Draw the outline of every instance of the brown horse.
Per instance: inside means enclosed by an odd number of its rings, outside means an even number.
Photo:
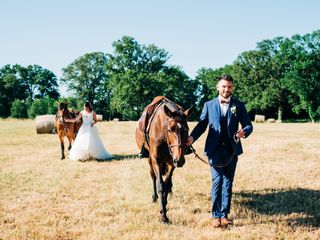
[[[72,146],[72,144],[81,126],[82,122],[82,120],[73,123],[71,122],[66,122],[65,119],[72,119],[76,117],[79,113],[77,113],[73,111],[68,110],[68,104],[67,102],[63,102],[59,103],[58,101],[58,111],[56,115],[55,123],[61,146],[61,160],[65,159],[64,148],[64,138],[67,137],[69,144],[68,150],[70,150]]]
[[[188,128],[187,119],[191,113],[191,108],[185,111],[184,111],[182,107],[162,96],[157,96],[152,103],[145,108],[142,116],[139,121],[144,121],[144,118],[151,106],[154,110],[151,116],[148,117],[149,121],[146,126],[147,131],[142,132],[138,125],[135,134],[137,146],[141,149],[143,144],[149,152],[148,162],[150,167],[150,173],[152,180],[153,192],[152,196],[153,202],[157,201],[159,194],[160,198],[160,207],[161,219],[164,224],[170,222],[166,215],[167,195],[172,192],[172,177],[175,167],[182,167],[185,162],[185,152],[186,142],[188,135]]]

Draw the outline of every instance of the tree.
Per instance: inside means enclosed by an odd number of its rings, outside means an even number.
[[[0,112],[0,116],[6,117],[10,115],[10,111],[12,104],[16,99],[20,100],[24,100],[25,102],[32,101],[34,98],[51,97],[56,99],[59,95],[57,88],[57,80],[54,74],[48,70],[41,67],[37,65],[30,65],[26,68],[20,65],[6,65],[0,69]]]
[[[27,118],[28,116],[28,104],[24,101],[22,101],[18,99],[15,99],[17,100],[13,101],[10,112],[11,112],[11,117],[16,118]]]
[[[237,78],[240,80],[239,96],[248,102],[248,110],[262,111],[263,110],[277,108],[278,112],[278,120],[282,120],[285,106],[288,106],[294,113],[298,114],[303,111],[307,112],[311,121],[319,119],[320,109],[320,98],[318,93],[320,90],[320,31],[316,31],[311,34],[307,34],[303,36],[295,35],[290,38],[279,37],[272,40],[265,40],[257,44],[257,49],[252,51],[248,51],[241,54],[234,63],[233,68]]]
[[[162,87],[161,91],[161,95],[163,95],[182,106],[185,110],[186,109],[197,104],[198,92],[199,83],[197,79],[190,79],[180,67],[176,66],[169,66],[163,69],[164,75],[163,73],[164,78],[160,78],[160,84],[157,84]],[[195,113],[190,117],[197,116],[197,110],[195,109]]]
[[[0,70],[0,116],[3,117],[7,117],[11,114],[10,111],[12,103],[17,99],[22,100],[27,98],[27,89],[25,84],[21,79],[19,75],[19,69],[22,67],[19,65],[4,65]]]
[[[196,86],[195,81],[191,81],[185,73],[177,66],[169,66],[167,63],[169,56],[165,50],[159,48],[154,45],[140,45],[133,37],[125,36],[120,40],[113,42],[114,52],[108,65],[110,73],[110,85],[112,86],[111,99],[111,106],[113,110],[113,114],[120,114],[124,119],[137,120],[140,116],[146,106],[158,95],[163,95],[180,104],[184,107],[188,106],[195,102],[195,90]]]
[[[320,30],[303,36],[297,35],[292,37],[294,53],[295,51],[296,61],[293,62],[292,67],[288,72],[286,80],[287,86],[293,96],[290,100],[293,105],[293,111],[296,113],[303,111],[307,112],[311,121],[313,122],[320,119],[320,69]]]
[[[241,98],[248,103],[248,110],[264,110],[271,107],[276,106],[278,110],[278,120],[282,120],[282,116],[284,105],[288,102],[287,97],[289,92],[286,85],[286,75],[291,66],[291,62],[290,59],[294,58],[292,50],[292,42],[286,38],[279,37],[272,40],[265,40],[257,44],[257,50],[248,51],[241,54],[239,56],[234,63],[233,70],[237,79],[239,79],[238,93]]]
[[[53,114],[57,113],[58,108],[57,107],[57,101],[54,99],[47,97],[46,98],[36,99],[32,102],[28,111],[28,115],[30,118],[34,118],[38,115]]]
[[[105,114],[109,111],[110,93],[109,84],[109,76],[106,68],[109,58],[107,54],[100,52],[95,52],[86,54],[78,58],[73,62],[63,69],[63,75],[61,81],[67,85],[69,90],[73,92],[76,96],[84,101],[86,100],[91,102],[94,106],[99,105],[101,111]]]
[[[18,72],[19,78],[25,86],[27,90],[28,98],[32,100],[38,98],[48,97],[56,99],[59,97],[57,78],[56,78],[55,74],[48,70],[37,65],[30,65],[26,67],[18,66],[17,70]]]
[[[120,40],[113,42],[114,52],[108,65],[111,74],[110,83],[112,87],[111,98],[111,105],[114,115],[120,114],[124,119],[138,119],[146,105],[156,96],[161,92],[161,88],[158,85],[159,80],[164,73],[160,71],[163,69],[168,58],[168,53],[161,49],[159,49],[153,45],[147,46],[140,45],[136,40],[129,36],[125,36]]]

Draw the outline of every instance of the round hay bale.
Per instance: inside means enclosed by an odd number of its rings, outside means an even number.
[[[96,118],[98,122],[102,122],[103,120],[103,115],[100,114],[96,114]]]
[[[35,117],[37,118],[35,119],[36,123],[36,130],[37,134],[54,133],[56,132],[55,125],[55,115],[40,115]]]
[[[273,118],[270,118],[266,121],[269,123],[275,123],[277,121]]]
[[[258,123],[263,123],[265,120],[265,115],[255,115],[255,122]]]

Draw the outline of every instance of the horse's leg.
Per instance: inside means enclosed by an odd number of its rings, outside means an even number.
[[[152,185],[153,189],[152,200],[154,202],[156,202],[158,198],[156,183],[156,177],[154,173],[154,171],[152,165],[152,161],[150,157],[149,158],[148,160],[150,168],[150,173],[152,180]]]
[[[163,223],[169,223],[169,220],[166,215],[166,205],[164,195],[164,184],[161,173],[162,164],[157,164],[156,160],[155,162],[154,160],[152,165],[153,167],[153,171],[155,175],[156,179],[156,184],[157,192],[160,197],[160,209],[161,219]]]
[[[72,149],[72,144],[73,138],[72,134],[68,134],[68,138],[67,136],[69,143],[68,149],[70,152],[71,147]]]
[[[166,208],[168,195],[171,191],[172,193],[172,178],[173,172],[175,168],[174,166],[167,164],[167,170],[165,175],[165,179],[163,183],[164,188],[163,189],[162,201],[163,205],[164,212],[163,213],[163,218],[167,218],[168,219],[166,215]],[[166,164],[165,162],[164,164]]]
[[[172,186],[173,186],[172,182],[172,178],[173,172],[175,168],[173,165],[171,165],[167,164],[167,169],[168,169],[166,173],[165,180],[164,179],[165,189],[167,194],[172,193]]]
[[[74,129],[75,128],[71,127],[70,126],[68,136],[69,144],[68,148],[69,152],[72,147],[73,142],[75,138],[74,133]]]
[[[59,136],[61,147],[61,160],[65,159],[64,150],[64,135],[60,133],[59,132]]]

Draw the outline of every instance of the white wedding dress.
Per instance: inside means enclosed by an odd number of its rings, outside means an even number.
[[[111,154],[107,152],[99,136],[98,131],[96,127],[91,125],[93,122],[93,110],[90,114],[83,110],[81,112],[83,121],[75,140],[69,153],[69,160],[78,160],[82,161],[91,159],[106,160],[112,158]]]

